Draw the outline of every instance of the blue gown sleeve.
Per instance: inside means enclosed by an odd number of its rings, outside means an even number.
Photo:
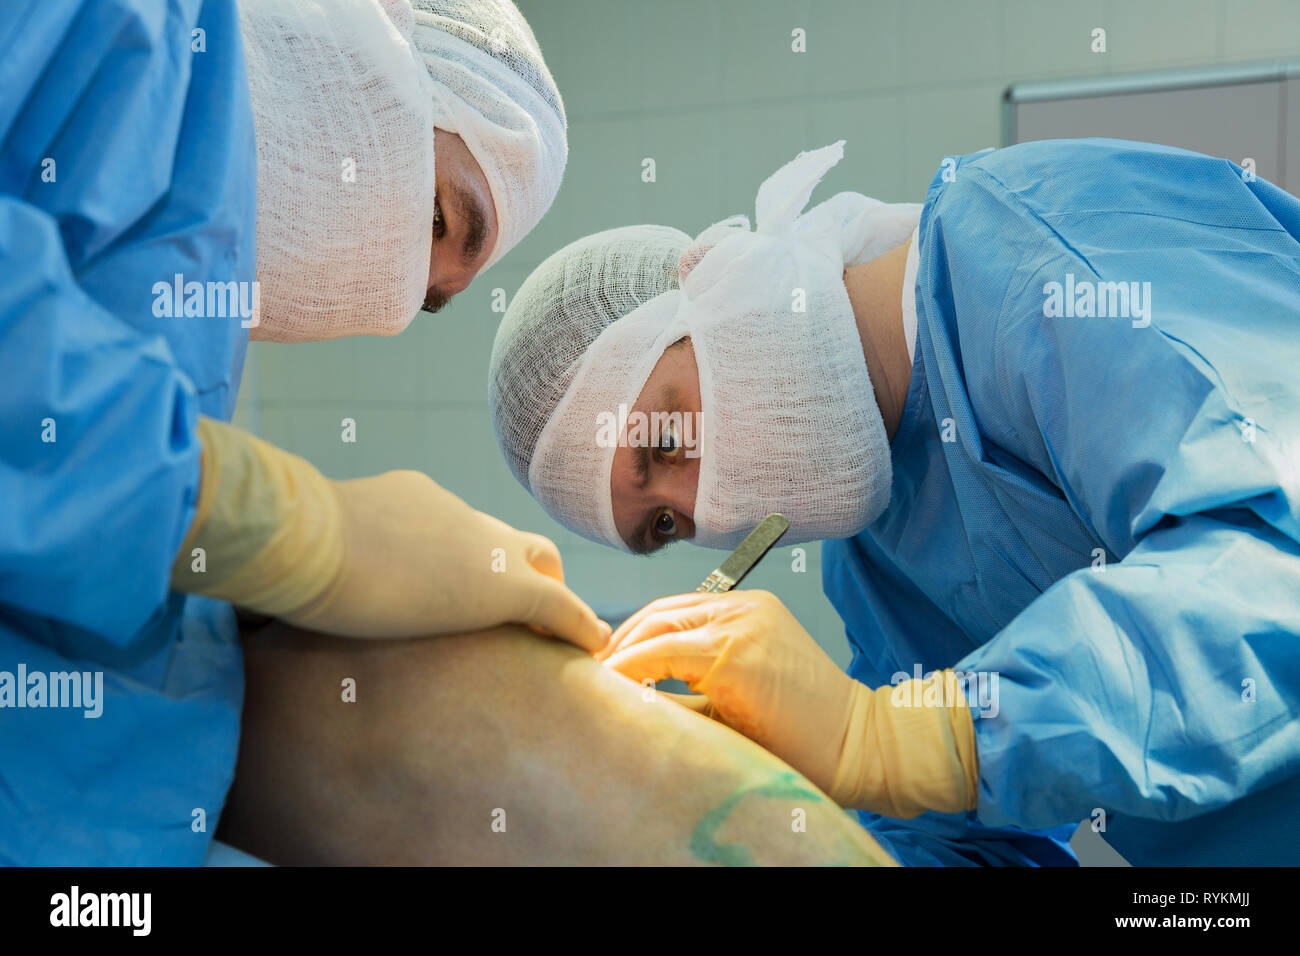
[[[862,810],[855,812],[858,820],[896,860],[907,866],[1077,866],[1077,860],[1069,843],[1077,825],[1071,823],[1047,829],[1033,830],[1012,826],[992,827],[981,824],[974,811],[958,813],[927,812],[911,819],[897,819]],[[858,652],[848,670],[851,676],[870,687],[882,686],[888,682],[886,676],[878,673]],[[850,645],[860,646],[851,636]]]
[[[1000,716],[975,721],[980,767],[979,814],[985,822],[1040,826],[1086,817],[1096,810],[1164,821],[1187,820],[1294,775],[1300,767],[1300,668],[1296,647],[1300,631],[1300,545],[1261,521],[1237,513],[1178,517],[1145,534],[1121,562],[1097,571],[1079,570],[1056,584],[989,643],[961,662],[960,669],[999,673]]]
[[[1013,457],[1032,466],[1058,487],[1097,540],[1096,562],[1057,581],[989,642],[964,657],[958,669],[999,675],[999,713],[974,721],[980,765],[979,816],[985,823],[1043,827],[1084,818],[1097,810],[1160,821],[1180,821],[1214,810],[1300,772],[1300,496],[1300,242],[1300,201],[1225,161],[1177,150],[1111,141],[1076,141],[1032,154],[1011,149],[957,170],[958,188],[935,204],[953,227],[943,236],[954,287],[984,284],[1000,303],[993,335],[963,329],[963,364],[973,373],[972,410],[979,431],[962,436],[990,466]],[[1079,281],[1147,282],[1148,317],[1044,317],[1046,285],[1070,273]],[[986,271],[977,265],[987,226],[1003,234],[1010,252]]]
[[[135,636],[167,597],[171,566],[193,515],[199,480],[197,410],[189,383],[177,369],[163,339],[140,335],[80,292],[68,268],[59,232],[51,218],[12,197],[0,197],[0,405],[7,411],[0,440],[0,576],[0,602],[97,633],[120,646]]]
[[[42,181],[42,146],[73,130],[85,138],[106,124],[120,124],[110,138],[148,162],[166,162],[168,143],[126,142],[120,127],[128,99],[136,112],[149,110],[146,83],[133,84],[132,78],[158,72],[144,52],[166,34],[175,11],[119,2],[47,3],[6,3],[0,17],[0,71],[5,94],[0,110],[0,402],[5,414],[0,452],[0,605],[95,632],[117,646],[125,646],[164,605],[171,567],[192,515],[200,475],[193,385],[177,367],[164,337],[142,333],[101,305],[81,288],[72,261],[85,263],[111,245],[132,220],[121,211],[146,212],[158,198],[124,180],[97,205],[56,215],[63,187],[78,170],[58,167],[54,182]],[[77,102],[83,85],[120,90],[123,103]],[[156,116],[161,135],[171,116]]]

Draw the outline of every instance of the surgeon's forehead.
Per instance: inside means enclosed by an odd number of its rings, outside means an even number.
[[[645,412],[652,412],[660,410],[675,410],[682,401],[682,390],[675,376],[675,368],[671,361],[675,351],[688,342],[688,338],[684,336],[671,343],[661,352],[634,403],[632,408]]]

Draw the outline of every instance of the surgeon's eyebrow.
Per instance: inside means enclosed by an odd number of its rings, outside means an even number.
[[[650,480],[651,450],[647,445],[632,449],[634,467],[638,478],[636,485],[637,490],[643,490]]]
[[[642,413],[652,417],[657,414],[670,414],[675,411],[680,411],[681,398],[679,390],[671,384],[660,385],[657,392],[641,403],[651,410]],[[636,484],[637,490],[644,490],[650,479],[653,448],[647,444],[632,448],[634,469],[638,477]],[[661,443],[664,437],[660,434]]]
[[[656,542],[652,545],[648,541],[648,532],[652,522],[661,509],[650,509],[629,538],[625,538],[625,542],[633,553],[641,555],[646,555],[654,552],[666,546],[670,542]]]
[[[455,204],[459,217],[465,225],[465,236],[461,252],[462,260],[468,265],[474,264],[480,255],[486,240],[487,230],[487,213],[478,197],[454,184],[446,188]]]
[[[628,536],[623,539],[631,551],[638,554],[647,554],[654,550],[646,543],[648,530],[651,522],[660,509],[656,508],[649,510],[637,528]],[[636,484],[638,490],[644,489],[650,478],[650,458],[651,450],[647,445],[631,449],[633,456],[633,467],[638,477]]]
[[[486,241],[487,229],[487,213],[477,198],[457,185],[450,185],[443,188],[443,194],[454,203],[458,217],[464,224],[465,235],[460,253],[462,261],[470,267],[476,262]],[[435,286],[428,289],[422,307],[426,312],[437,313],[451,301],[452,297],[443,293]]]

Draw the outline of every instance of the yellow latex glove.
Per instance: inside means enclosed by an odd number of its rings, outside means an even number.
[[[331,482],[309,463],[231,426],[201,417],[202,471],[198,512],[173,567],[171,583],[176,590],[218,598],[319,631],[356,637],[402,637],[477,630],[509,622],[522,623],[592,651],[605,645],[610,629],[564,584],[560,557],[553,543],[541,536],[522,532],[476,510],[417,471],[396,471],[353,481]]]
[[[677,678],[706,699],[673,697],[739,731],[799,770],[839,804],[905,819],[928,810],[954,812],[975,808],[978,767],[971,714],[950,670],[923,681],[909,681],[872,690],[839,669],[776,597],[767,592],[744,590],[720,594],[687,594],[655,601],[624,622],[597,658],[635,681]],[[948,701],[952,706],[900,706],[912,700]],[[936,699],[937,690],[950,692]]]

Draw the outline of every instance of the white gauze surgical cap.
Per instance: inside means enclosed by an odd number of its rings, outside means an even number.
[[[613,520],[610,479],[615,447],[599,438],[599,421],[634,405],[665,348],[690,334],[700,374],[702,411],[700,484],[695,505],[696,544],[731,547],[770,510],[784,510],[791,518],[791,541],[854,534],[889,503],[889,450],[842,277],[843,267],[881,255],[905,241],[919,222],[919,204],[886,204],[859,194],[843,193],[803,213],[814,186],[843,153],[839,143],[798,157],[767,180],[757,193],[757,232],[740,216],[708,228],[690,245],[676,241],[678,279],[671,278],[670,247],[647,257],[645,277],[627,272],[638,267],[626,252],[615,258],[624,268],[606,270],[582,265],[583,292],[573,295],[565,278],[575,263],[602,262],[601,243],[616,234],[625,243],[634,230],[594,235],[559,252],[536,270],[512,305],[498,333],[492,364],[493,416],[499,438],[516,474],[552,516],[583,536],[627,550]],[[544,370],[512,380],[506,368],[529,368],[529,356],[543,356],[554,340],[566,343],[563,376]],[[632,297],[615,320],[609,290],[663,287],[654,298]],[[574,343],[588,343],[579,358],[572,357]]]
[[[664,291],[677,287],[679,258],[691,244],[691,236],[666,226],[642,225],[609,230],[579,239],[549,257],[527,278],[511,302],[495,337],[489,368],[489,406],[498,441],[515,476],[532,492],[529,475],[537,443],[550,417],[582,367],[591,366],[590,347],[607,328]],[[626,363],[639,366],[642,357],[628,350],[605,370],[614,377],[635,371],[624,367]],[[562,484],[570,475],[539,476],[542,484]]]
[[[259,324],[252,329],[253,338],[283,341],[321,340],[356,334],[393,335],[408,326],[426,297],[435,189],[434,127],[460,135],[488,179],[498,224],[497,240],[487,264],[495,262],[537,223],[557,193],[567,154],[564,107],[532,33],[516,8],[506,0],[240,0],[239,9],[257,138]]]
[[[435,125],[461,136],[484,171],[492,193],[499,229],[498,240],[486,264],[490,266],[519,242],[538,223],[558,193],[567,158],[566,119],[562,100],[528,23],[509,0],[412,0],[415,11],[414,43],[435,83],[441,107]]]

